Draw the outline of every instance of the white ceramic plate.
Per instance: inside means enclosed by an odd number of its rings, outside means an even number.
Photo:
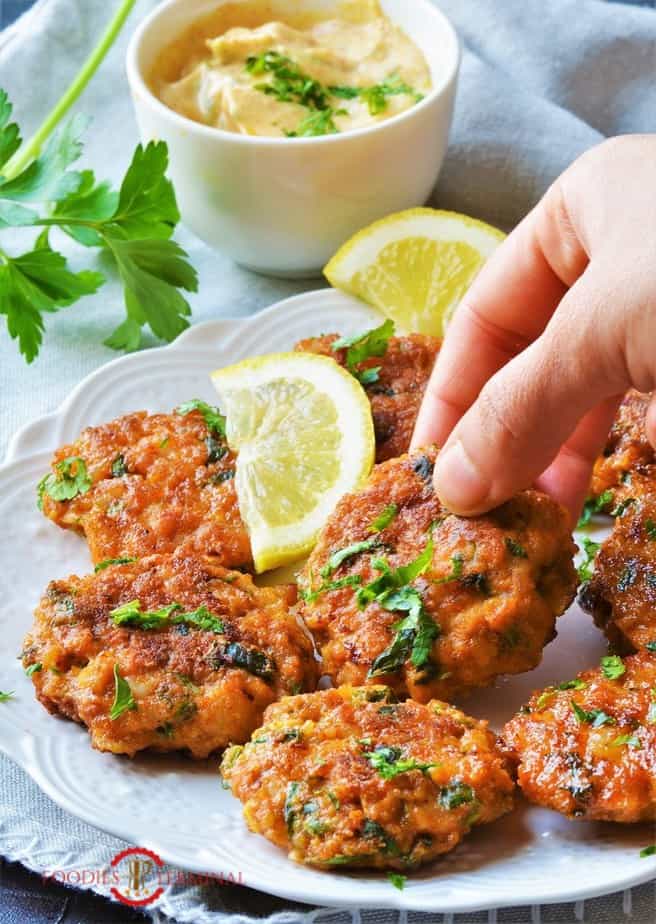
[[[51,450],[76,437],[82,428],[139,408],[165,412],[191,396],[216,400],[207,374],[214,368],[253,354],[288,349],[301,337],[332,331],[352,333],[371,325],[379,316],[358,302],[330,290],[293,297],[248,320],[222,320],[194,327],[169,347],[118,358],[82,381],[58,411],[27,426],[11,442],[7,466],[0,470],[0,519],[3,535],[3,560],[0,572],[0,689],[16,691],[16,699],[0,705],[0,747],[32,776],[46,793],[67,811],[106,831],[157,852],[166,862],[198,872],[241,874],[246,885],[289,899],[330,906],[387,907],[454,913],[486,908],[578,900],[631,887],[656,876],[656,858],[639,859],[639,849],[655,840],[652,826],[618,826],[575,822],[520,802],[515,812],[496,823],[476,830],[455,852],[409,878],[404,892],[394,889],[384,876],[362,873],[354,875],[321,872],[291,864],[283,852],[246,830],[238,803],[219,784],[216,761],[194,763],[181,758],[143,755],[132,761],[91,750],[85,730],[70,722],[52,717],[35,702],[32,687],[17,658],[32,610],[49,579],[91,570],[84,540],[56,528],[35,510],[35,485],[46,469]],[[465,709],[499,727],[536,687],[572,677],[578,670],[596,664],[605,650],[603,637],[576,605],[560,620],[558,639],[547,648],[542,666],[532,673],[507,680],[464,701]]]

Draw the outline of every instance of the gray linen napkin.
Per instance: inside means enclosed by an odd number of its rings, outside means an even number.
[[[614,133],[656,130],[656,11],[590,0],[438,0],[460,32],[465,48],[451,147],[433,200],[437,206],[468,212],[508,229],[530,209],[553,179],[582,151]],[[329,924],[398,924],[501,922],[616,922],[629,917],[639,924],[656,921],[654,886],[584,903],[512,909],[457,916],[397,915],[391,912],[332,912],[328,909],[307,909],[237,887],[170,887],[151,911],[155,921],[163,915],[194,924],[239,924],[261,917],[280,924],[320,921]],[[118,290],[109,286],[99,295],[50,318],[43,356],[28,371],[4,331],[0,331],[0,453],[13,429],[57,406],[76,382],[115,354],[99,344],[116,323]],[[96,39],[108,15],[108,0],[38,0],[35,9],[0,37],[0,83],[16,102],[16,114],[27,133],[56,99]],[[34,869],[102,868],[125,844],[72,818],[52,804],[11,760],[0,758],[0,854]],[[87,143],[88,159],[98,174],[117,179],[137,138],[122,65],[127,35],[123,36],[78,107],[95,118]],[[201,292],[193,301],[195,322],[225,315],[248,315],[280,298],[306,288],[307,284],[265,279],[235,267],[226,257],[212,253],[182,228],[178,237],[201,272]],[[156,4],[153,0],[140,0],[134,20]],[[93,889],[107,895],[106,886]]]

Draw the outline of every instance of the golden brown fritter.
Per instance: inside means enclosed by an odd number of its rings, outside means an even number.
[[[581,606],[593,615],[596,623],[605,633],[615,650],[625,654],[656,642],[656,493],[639,492],[636,498],[625,498],[623,512],[616,517],[612,533],[603,543],[597,557],[591,580],[582,588],[579,599]]]
[[[62,447],[55,454],[49,483],[40,485],[44,513],[58,525],[86,535],[93,563],[124,557],[141,557],[153,553],[170,552],[183,544],[197,553],[215,555],[226,567],[247,568],[251,566],[250,542],[239,512],[234,482],[235,458],[219,433],[210,430],[202,413],[195,409],[188,413],[153,414],[138,411],[97,427],[86,428],[74,444]],[[54,500],[52,495],[71,497],[64,500]]]
[[[441,342],[438,338],[421,334],[412,334],[402,337],[390,337],[386,352],[383,357],[372,357],[359,364],[362,370],[380,367],[377,381],[363,385],[370,400],[376,438],[376,462],[381,462],[399,456],[408,451],[417,415]],[[332,344],[340,337],[336,333],[298,342],[294,349],[329,356],[346,367],[346,349],[332,350]]]
[[[591,494],[597,498],[607,493],[608,500],[604,505],[604,509],[609,510],[630,496],[634,496],[651,480],[656,486],[656,455],[647,437],[645,423],[647,411],[652,394],[643,394],[631,389],[624,398],[610,432],[604,452],[596,461],[593,472]]]
[[[247,826],[287,851],[294,861],[321,867],[340,868],[349,866],[403,869],[423,864],[454,848],[473,826],[492,821],[512,809],[514,784],[487,723],[471,719],[452,706],[433,700],[425,706],[410,700],[398,705],[385,687],[352,688],[347,686],[302,696],[287,697],[267,709],[262,727],[253,733],[250,743],[225,752],[221,773],[243,805]]]
[[[51,713],[60,713],[87,726],[96,749],[131,755],[146,747],[164,751],[186,749],[199,759],[232,742],[244,741],[261,722],[265,707],[281,695],[315,688],[317,673],[311,642],[289,609],[295,598],[294,587],[257,588],[249,576],[227,570],[208,557],[190,557],[182,549],[172,555],[154,555],[129,564],[109,566],[95,574],[51,582],[36,612],[34,626],[24,642],[23,662],[34,683],[38,699]],[[124,708],[133,698],[134,708]]]
[[[524,672],[539,664],[543,648],[555,635],[554,622],[570,603],[576,590],[576,574],[572,561],[575,548],[570,535],[567,512],[545,495],[527,490],[485,516],[464,519],[447,512],[432,489],[435,449],[407,455],[376,467],[367,486],[359,493],[344,496],[324,528],[302,575],[302,613],[324,659],[323,670],[338,684],[359,685],[374,681],[389,684],[399,696],[409,695],[423,703],[434,697],[449,698],[455,691],[492,684],[497,675]]]
[[[602,660],[602,668],[585,671],[575,680],[533,694],[528,704],[505,727],[503,734],[510,756],[518,765],[518,782],[529,801],[573,817],[597,821],[630,822],[656,820],[656,658],[646,651],[622,660],[618,656]]]

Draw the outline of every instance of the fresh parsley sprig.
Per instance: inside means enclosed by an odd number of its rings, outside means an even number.
[[[181,291],[197,291],[197,275],[180,246],[170,239],[180,218],[172,185],[166,177],[168,154],[165,142],[138,146],[118,191],[105,182],[97,182],[93,171],[71,169],[82,153],[82,136],[88,121],[77,115],[55,133],[57,125],[82,92],[116,38],[136,0],[124,0],[81,71],[32,138],[23,144],[19,127],[12,119],[12,105],[5,91],[0,89],[0,230],[35,227],[41,229],[30,249],[17,255],[0,244],[0,313],[6,317],[7,330],[29,364],[37,357],[42,344],[46,316],[96,292],[106,281],[102,273],[92,270],[72,271],[65,256],[50,242],[54,233],[68,237],[84,248],[100,248],[109,258],[123,286],[126,318],[104,342],[114,349],[136,350],[141,345],[142,329],[147,324],[157,337],[170,342],[189,325],[190,306]]]
[[[359,368],[362,363],[374,357],[382,357],[387,353],[390,338],[394,335],[395,328],[392,320],[388,319],[378,327],[352,336],[339,338],[333,342],[331,349],[335,352],[346,348],[346,369],[365,386],[378,381],[381,367],[377,366],[364,369]]]

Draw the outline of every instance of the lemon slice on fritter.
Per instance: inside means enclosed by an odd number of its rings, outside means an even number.
[[[228,444],[238,453],[235,479],[241,514],[249,532],[256,572],[263,572],[299,559],[312,548],[318,532],[343,494],[358,488],[365,482],[374,461],[375,441],[369,401],[360,383],[330,358],[297,352],[254,357],[211,374],[225,415]]]
[[[446,324],[481,267],[505,236],[502,232],[485,223],[458,213],[424,208],[416,208],[391,215],[365,228],[344,244],[323,270],[331,284],[360,298],[377,308],[394,321],[399,332],[416,332],[442,336]]]

